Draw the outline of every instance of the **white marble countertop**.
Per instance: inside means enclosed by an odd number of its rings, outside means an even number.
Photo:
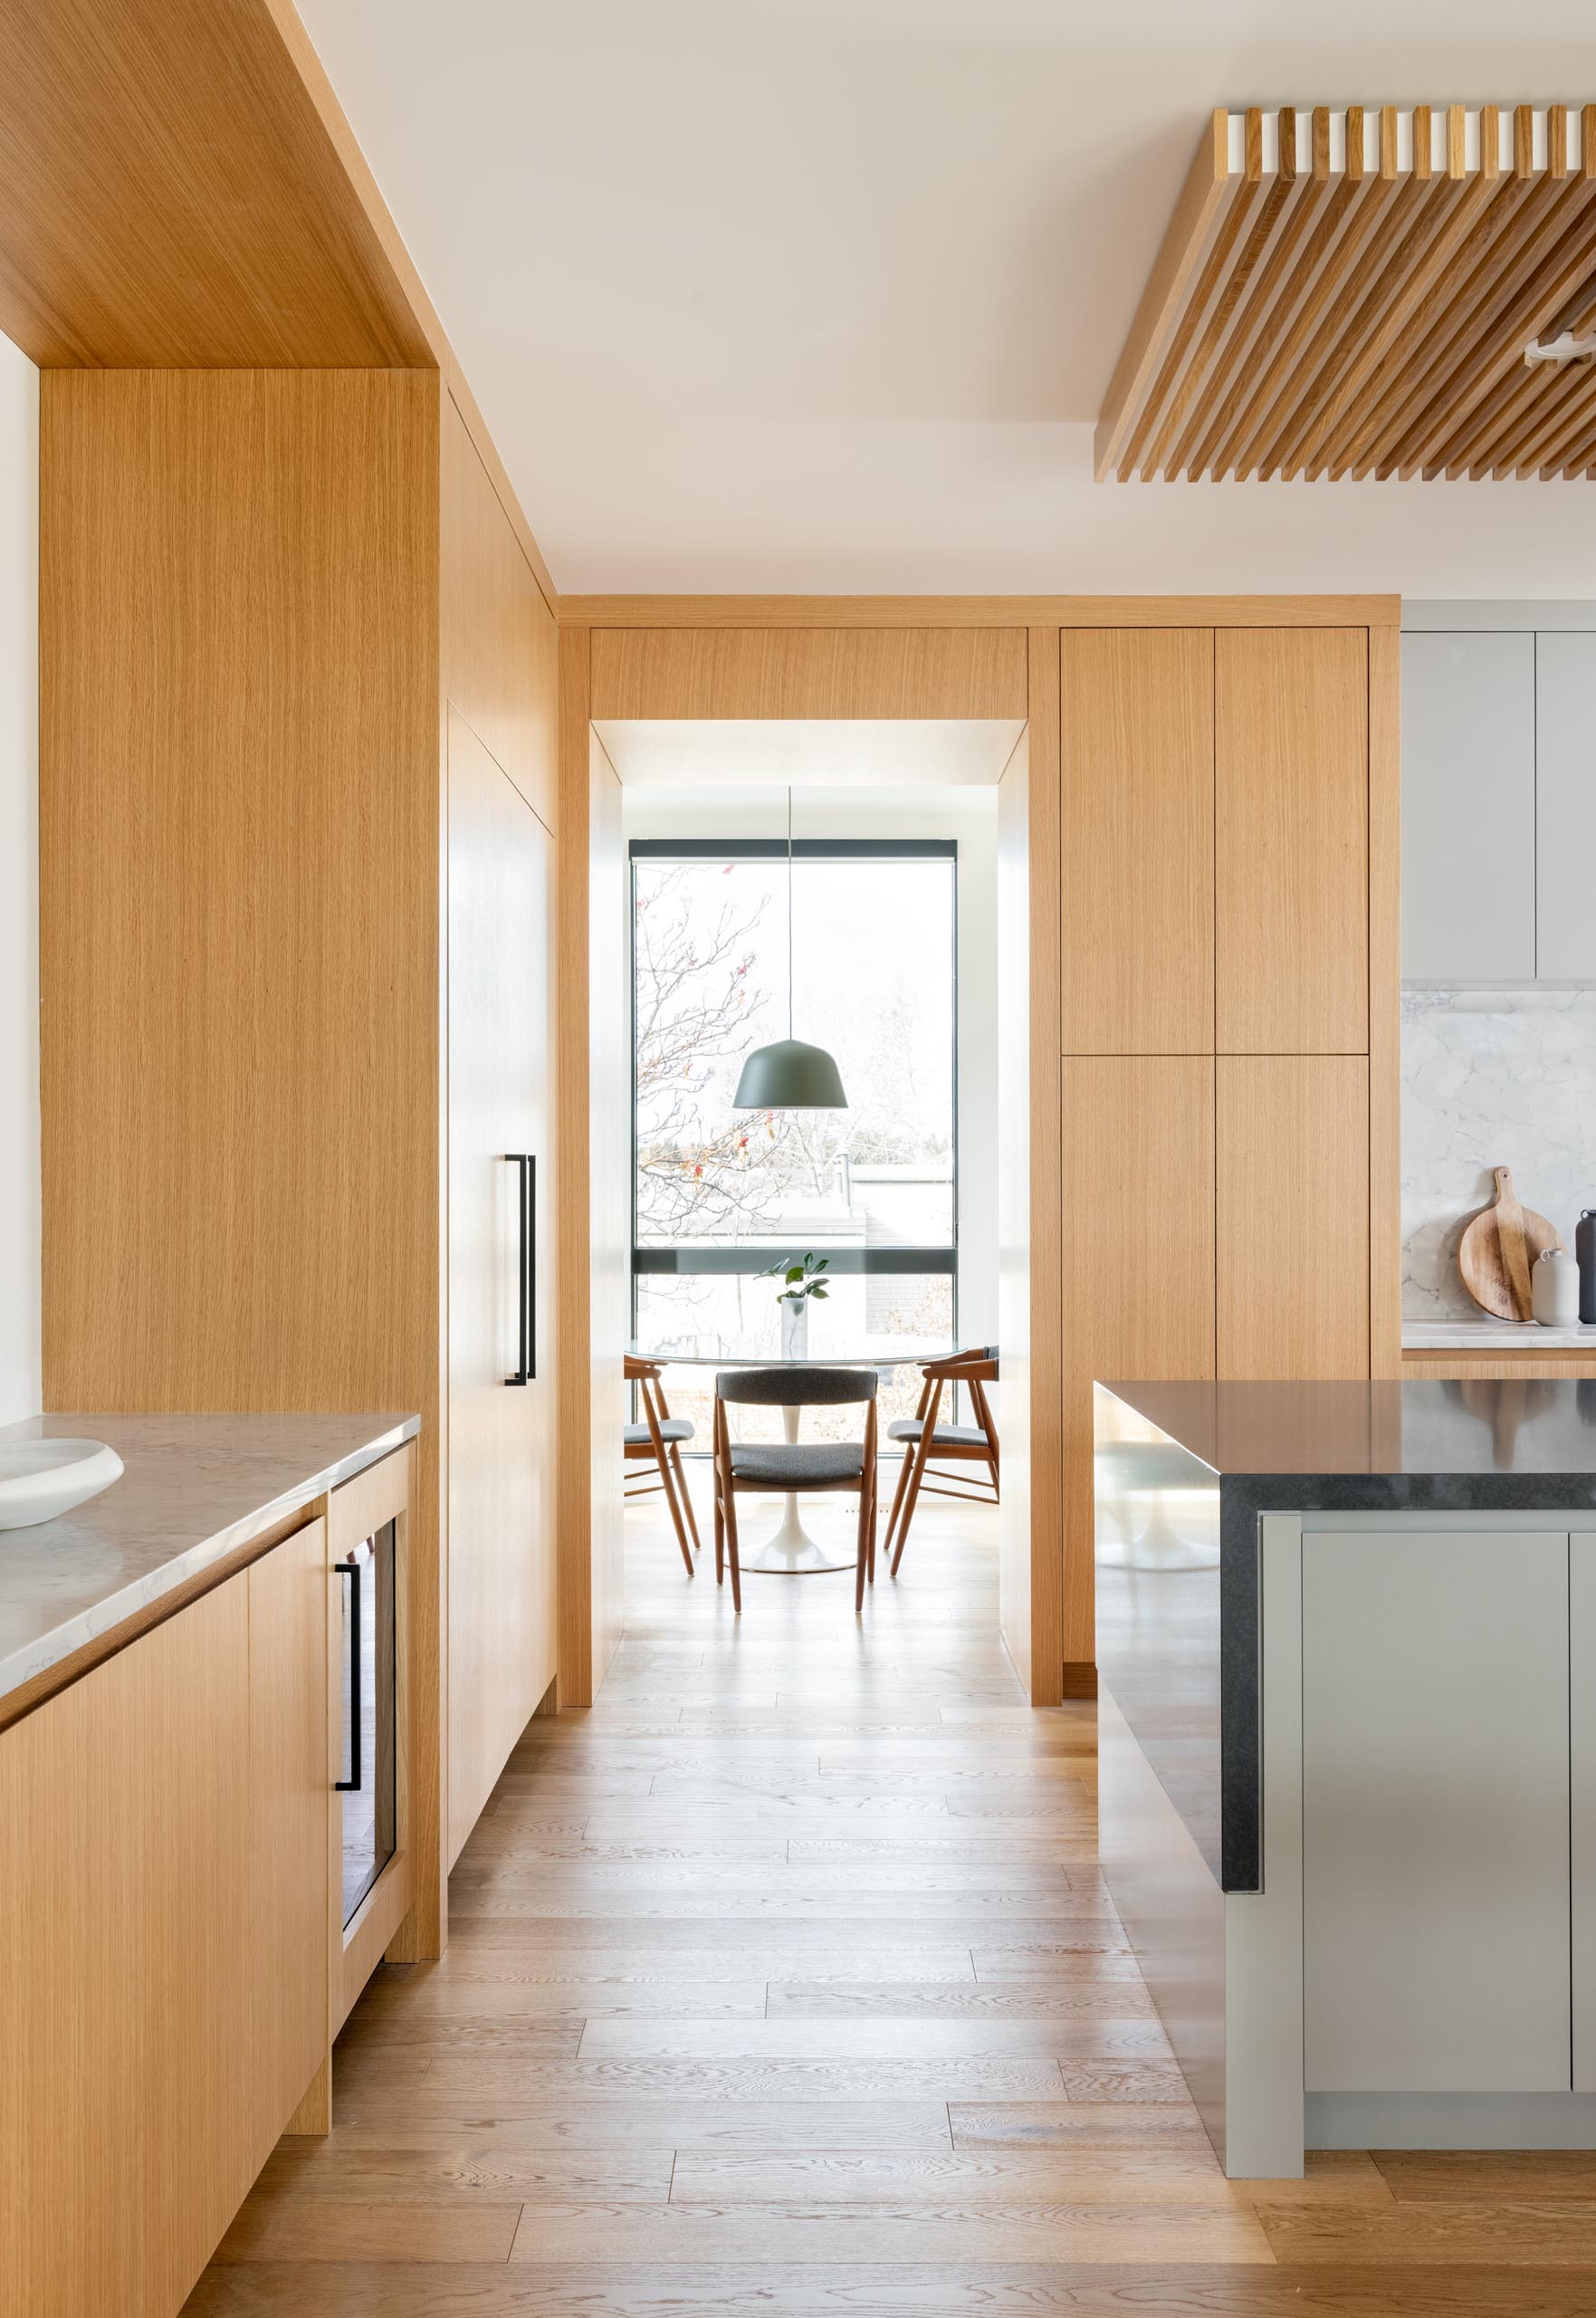
[[[1436,1321],[1405,1320],[1402,1328],[1402,1344],[1405,1349],[1433,1351],[1454,1349],[1539,1352],[1568,1350],[1596,1356],[1596,1325],[1555,1328],[1531,1322],[1502,1321],[1483,1314],[1477,1319],[1464,1317]]]
[[[0,1531],[0,1699],[127,1622],[275,1523],[368,1466],[419,1432],[419,1417],[396,1414],[148,1414],[72,1413],[36,1417],[0,1429],[0,1442],[53,1437],[91,1438],[108,1442],[124,1461],[124,1475],[102,1493],[62,1517],[28,1528]]]

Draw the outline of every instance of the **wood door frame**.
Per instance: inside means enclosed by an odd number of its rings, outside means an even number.
[[[1064,1355],[1057,1269],[1065,1224],[1058,1105],[1062,1060],[1059,819],[1061,773],[1059,634],[1065,627],[1336,627],[1369,633],[1371,1216],[1371,1374],[1400,1374],[1398,1065],[1399,598],[1391,595],[1054,597],[566,596],[561,600],[560,955],[569,962],[589,955],[596,894],[594,718],[947,716],[1027,717],[1030,981],[1028,1148],[1031,1280],[1028,1365],[1030,1629],[1019,1641],[1018,1670],[1036,1706],[1095,1691],[1087,1587],[1071,1585],[1064,1562],[1062,1422]],[[597,1458],[594,1281],[621,1251],[595,1240],[589,1125],[596,1030],[588,976],[567,969],[558,996],[560,1156],[566,1195],[560,1225],[562,1375],[559,1420],[560,1702],[590,1702],[615,1639],[613,1604],[599,1626],[594,1610],[616,1578],[620,1458],[610,1479]],[[951,632],[996,628],[1020,632],[1025,699],[1016,699],[1016,660]]]

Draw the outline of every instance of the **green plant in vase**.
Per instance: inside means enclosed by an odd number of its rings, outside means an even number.
[[[802,1359],[808,1355],[808,1319],[810,1299],[824,1299],[829,1291],[823,1277],[828,1268],[828,1260],[808,1252],[800,1258],[781,1260],[758,1276],[779,1279],[784,1284],[778,1297],[780,1317],[780,1350],[783,1358]]]

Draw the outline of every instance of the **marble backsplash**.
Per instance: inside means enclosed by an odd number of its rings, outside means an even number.
[[[1402,1160],[1403,1317],[1409,1321],[1480,1317],[1457,1273],[1457,1247],[1465,1219],[1492,1196],[1491,1167],[1508,1164],[1522,1202],[1549,1218],[1572,1251],[1574,1227],[1582,1207],[1596,1207],[1596,989],[1524,989],[1505,991],[1415,988],[1402,992]]]

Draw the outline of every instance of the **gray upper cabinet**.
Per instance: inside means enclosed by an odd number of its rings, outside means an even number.
[[[1532,979],[1536,973],[1535,636],[1532,633],[1409,632],[1402,638],[1402,972],[1409,980],[1478,984]],[[1542,637],[1541,642],[1576,645],[1596,643],[1596,637]]]
[[[1535,636],[1536,880],[1536,975],[1545,980],[1596,982],[1596,908],[1592,905],[1591,863],[1596,862],[1596,632],[1539,633]]]

